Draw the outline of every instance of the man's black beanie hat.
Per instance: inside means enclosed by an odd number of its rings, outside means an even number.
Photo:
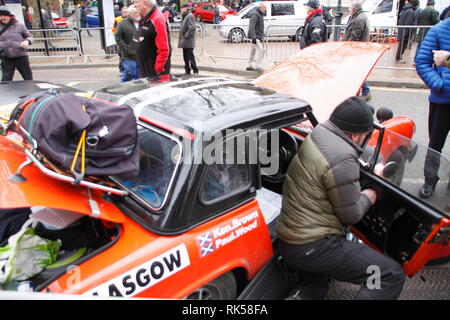
[[[366,102],[366,101],[357,97],[352,97],[347,99],[337,106],[331,115],[329,120],[341,130],[347,133],[357,134],[367,132],[373,129],[373,113],[371,108]]]

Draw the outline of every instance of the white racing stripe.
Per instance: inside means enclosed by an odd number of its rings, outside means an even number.
[[[236,84],[245,83],[249,83],[246,81],[239,81],[233,80],[231,81],[225,81],[208,83],[178,90],[159,95],[152,99],[149,99],[138,104],[134,109],[134,113],[137,119],[138,118],[139,118],[144,107],[156,102],[175,96],[180,95],[181,93],[195,90],[205,88],[211,87],[217,85]]]
[[[195,82],[201,80],[229,80],[223,77],[210,77],[212,78],[204,77],[206,78],[185,79],[187,80],[176,81],[170,82],[152,87],[146,89],[131,93],[119,99],[118,103],[119,105],[123,104],[128,100],[146,93],[155,90],[163,88],[168,88],[173,87],[177,85],[191,82]]]

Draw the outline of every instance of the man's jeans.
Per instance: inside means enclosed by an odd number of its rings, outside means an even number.
[[[121,82],[124,82],[136,79],[138,79],[138,70],[137,61],[124,59],[122,65],[123,70],[121,78]]]
[[[361,90],[363,95],[367,95],[370,91],[370,89],[368,85],[367,81],[365,81],[362,86]]]
[[[359,300],[384,299],[397,299],[400,294],[404,284],[405,278],[402,268],[397,262],[363,244],[346,240],[344,235],[328,235],[323,238],[304,245],[292,245],[279,240],[280,253],[291,268],[298,273],[299,280],[298,285],[300,295],[302,299],[324,299],[329,289],[329,278],[352,283],[361,286],[355,298]]]

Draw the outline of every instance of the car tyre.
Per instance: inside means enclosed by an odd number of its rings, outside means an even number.
[[[390,182],[398,186],[400,186],[401,183],[403,178],[405,167],[406,159],[407,161],[405,154],[399,149],[397,149],[389,158],[387,162],[386,163],[390,162],[392,161],[397,163],[398,165],[398,169],[394,176],[389,179]]]
[[[235,28],[231,30],[228,37],[230,42],[233,43],[242,43],[244,39],[245,35],[243,30],[239,28]]]
[[[235,277],[232,272],[227,272],[221,276],[211,281],[205,285],[199,288],[185,298],[187,299],[200,300],[232,300],[236,299],[237,293],[237,285]]]

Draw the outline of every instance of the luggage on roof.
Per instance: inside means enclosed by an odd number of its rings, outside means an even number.
[[[117,105],[96,99],[81,97],[71,93],[61,94],[56,90],[52,89],[41,93],[32,95],[21,99],[11,115],[11,119],[16,121],[16,129],[29,144],[53,164],[65,170],[71,171],[78,183],[84,175],[93,176],[118,176],[129,178],[136,176],[139,171],[139,165],[137,145],[137,130],[136,119],[132,109],[127,105]]]

